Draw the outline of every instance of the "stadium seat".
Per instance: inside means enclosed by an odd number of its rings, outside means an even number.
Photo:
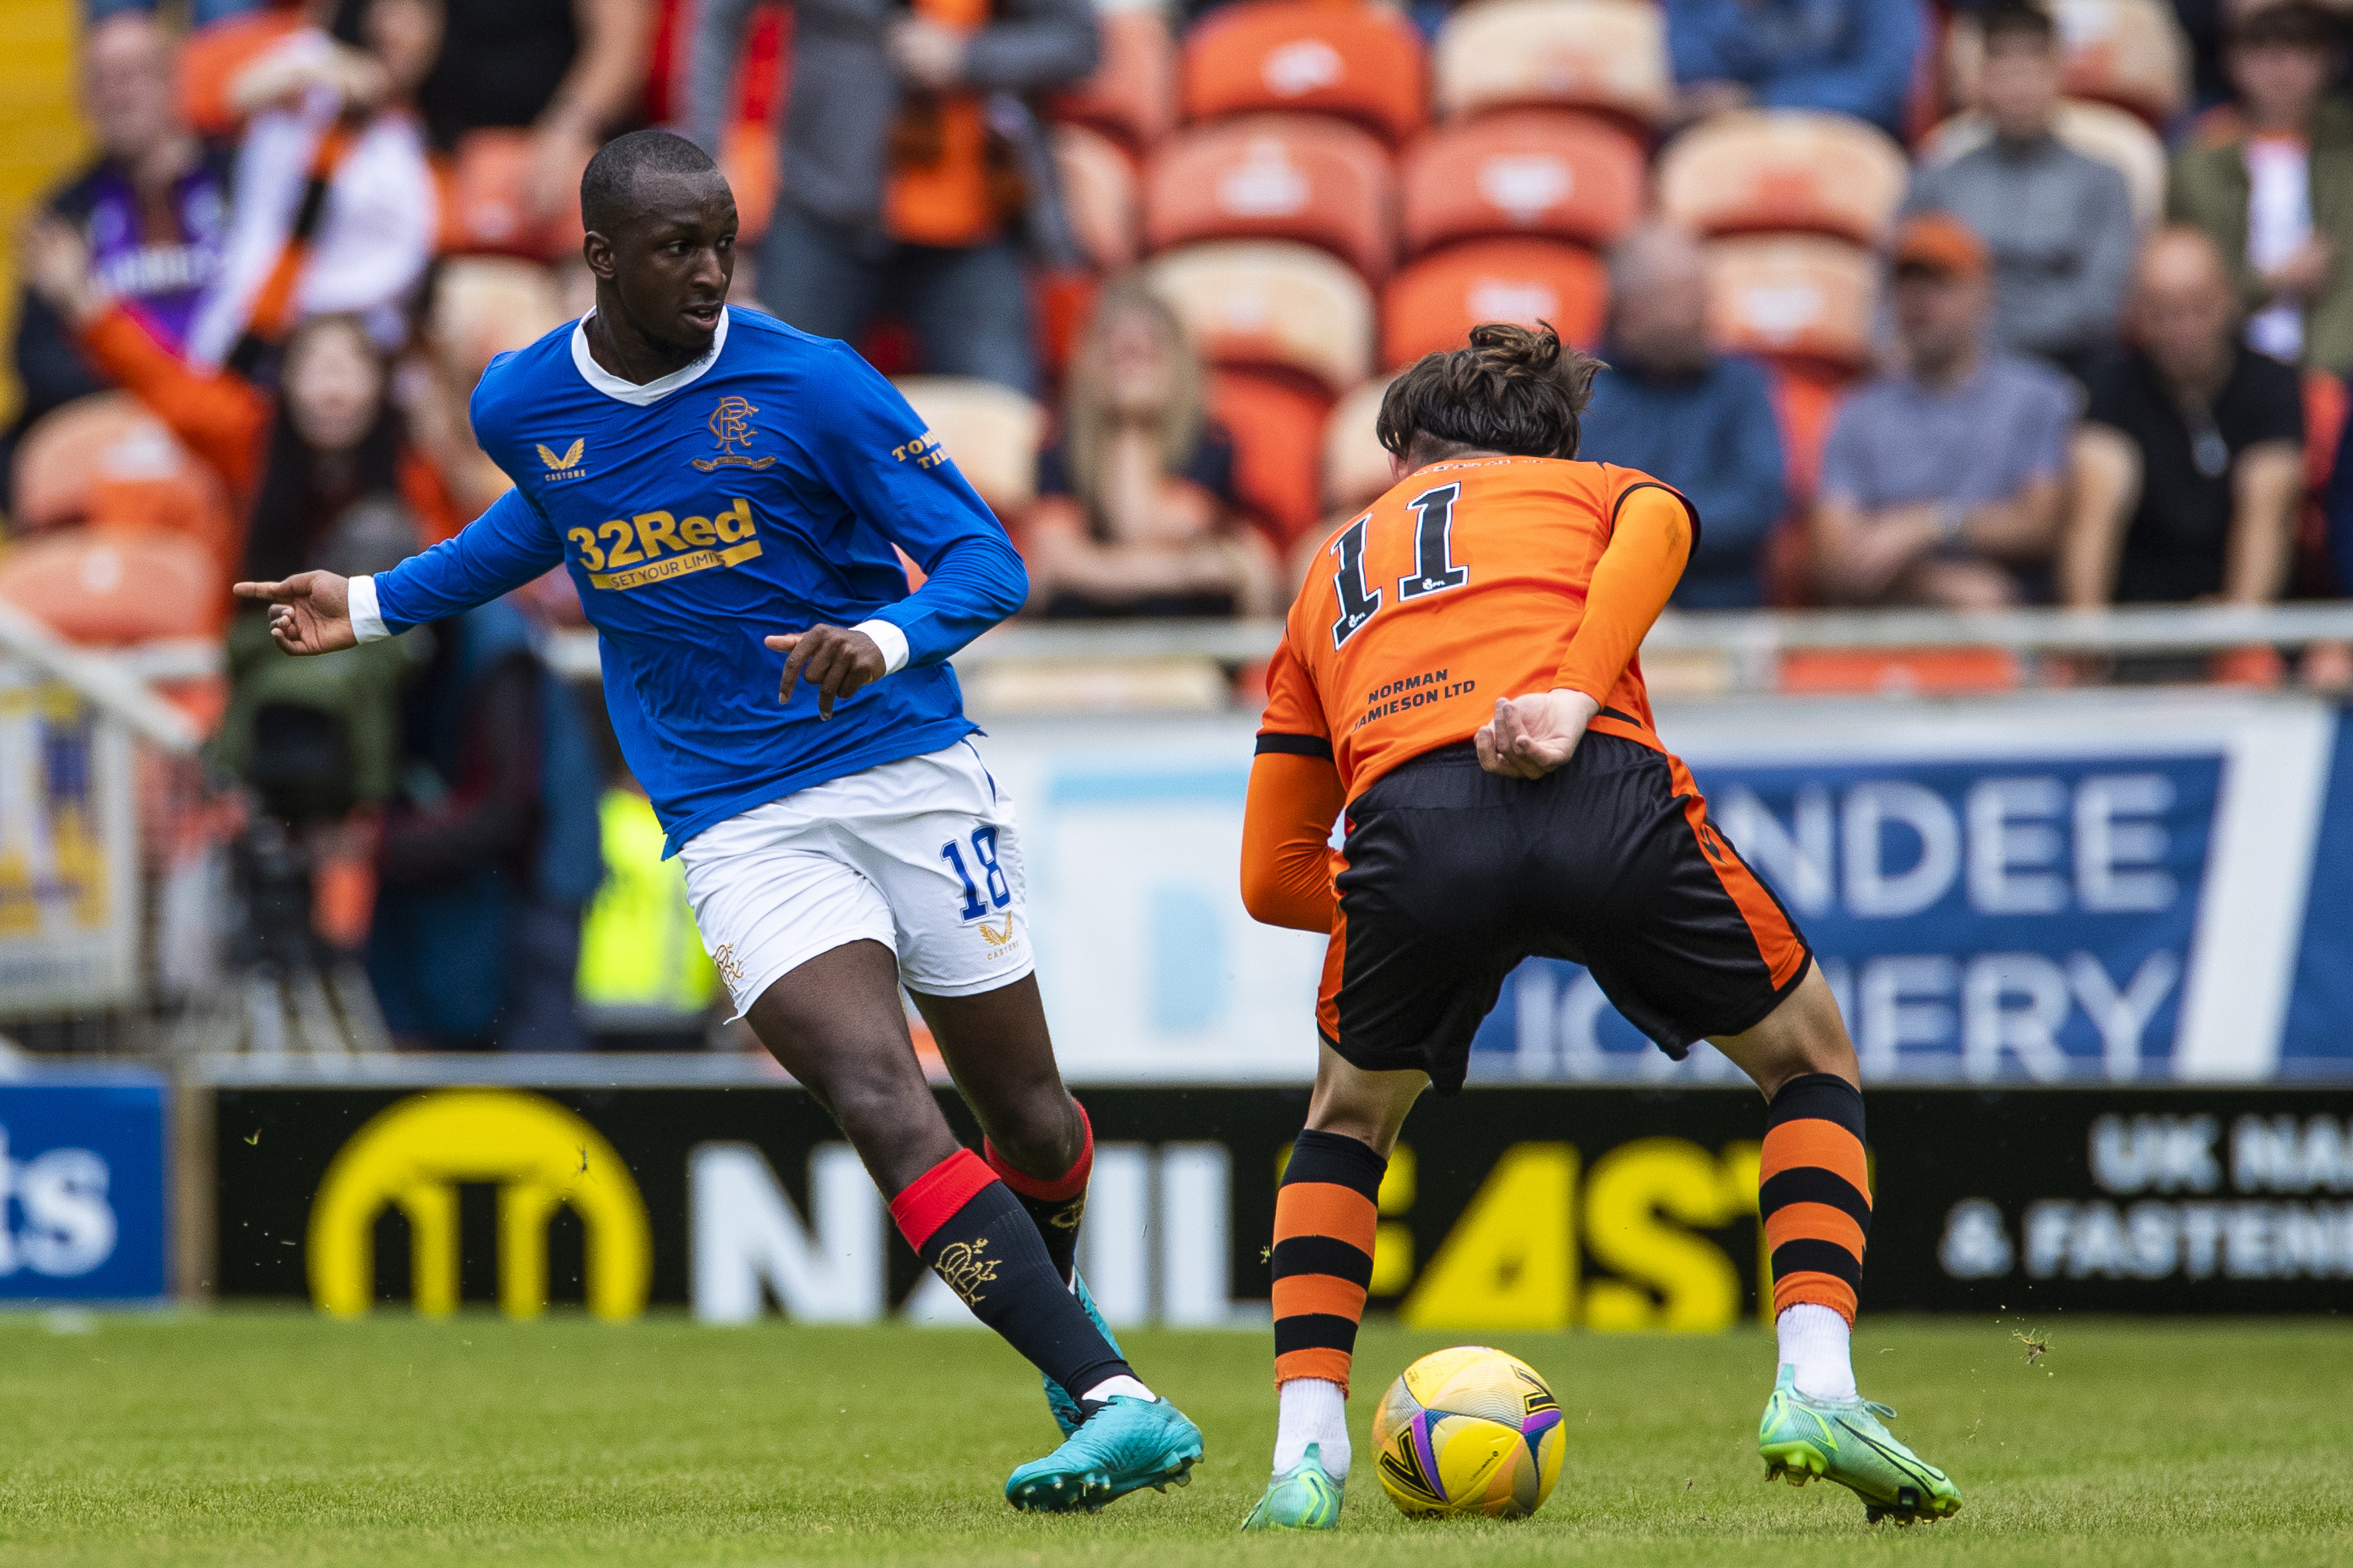
[[[1672,100],[1662,12],[1648,0],[1479,0],[1452,13],[1439,35],[1435,54],[1435,97],[1441,116],[1461,116],[1503,107],[1538,105],[1597,110],[1619,115],[1641,126],[1655,125],[1666,117]]]
[[[1647,178],[1645,149],[1638,139],[1606,119],[1575,112],[1518,110],[1442,124],[1417,141],[1400,162],[1401,237],[1409,258],[1458,240],[1520,235],[1563,239],[1598,247],[1610,244],[1636,220],[1645,204]]]
[[[1097,131],[1076,123],[1054,126],[1051,134],[1054,163],[1064,206],[1074,236],[1091,265],[1102,271],[1117,271],[1133,265],[1137,258],[1140,198],[1134,164],[1119,144]]]
[[[1365,0],[1243,0],[1212,12],[1192,29],[1185,43],[1182,100],[1187,120],[1197,121],[1261,110],[1311,111],[1355,121],[1395,146],[1419,130],[1427,119],[1426,68],[1420,35],[1399,13]]]
[[[1097,8],[1102,53],[1096,72],[1075,89],[1056,95],[1050,101],[1053,119],[1084,126],[1113,138],[1133,154],[1142,156],[1167,134],[1176,123],[1176,48],[1162,12],[1145,5],[1117,9]]]
[[[1661,156],[1658,172],[1660,206],[1667,217],[1702,237],[1749,233],[1817,233],[1871,246],[1879,240],[1904,196],[1910,173],[1902,149],[1883,132],[1852,117],[1810,110],[1744,110],[1713,117],[1674,139]]]
[[[1039,405],[1022,394],[991,382],[972,377],[913,375],[897,378],[894,384],[970,484],[1001,518],[1014,516],[1034,498],[1037,459],[1045,426],[1045,414]]]
[[[1775,361],[1767,368],[1771,395],[1783,441],[1786,488],[1793,503],[1801,506],[1811,504],[1832,418],[1851,377],[1843,372],[1793,361]]]
[[[1188,128],[1160,145],[1146,171],[1145,238],[1153,252],[1196,240],[1258,237],[1295,240],[1332,251],[1374,284],[1386,278],[1395,264],[1394,181],[1388,152],[1374,137],[1350,124],[1307,115],[1262,113]]]
[[[2018,656],[2006,649],[1978,647],[1893,649],[1793,649],[1780,656],[1778,685],[1783,692],[1812,695],[1862,694],[1887,696],[1945,696],[2013,690],[2023,685],[2023,669]]]
[[[2189,100],[2189,47],[2168,0],[2067,0],[2052,7],[2066,60],[2064,89],[2070,95],[2126,108],[2152,124],[2160,127]],[[1982,55],[1982,40],[1974,18],[1963,14],[1955,17],[1947,51],[1954,100],[1974,105]]]
[[[20,542],[0,558],[0,598],[37,617],[68,640],[91,645],[120,646],[175,637],[210,637],[218,635],[227,608],[226,586],[214,552],[183,534],[150,529],[77,528],[56,531]]]
[[[191,538],[226,565],[236,528],[217,478],[156,418],[127,393],[104,393],[75,400],[47,414],[28,429],[16,448],[11,515],[18,531],[34,532],[84,523],[101,528],[164,529]]]
[[[241,72],[311,24],[304,8],[300,6],[268,6],[228,16],[191,32],[179,45],[174,58],[174,91],[182,119],[199,135],[215,138],[233,138],[242,118],[232,105],[232,90]]]
[[[1366,284],[1355,271],[1323,251],[1290,241],[1210,241],[1169,251],[1147,263],[1146,283],[1173,305],[1205,358],[1215,366],[1281,371],[1304,377],[1335,397],[1372,373],[1374,306]]]
[[[458,146],[446,184],[440,247],[444,252],[504,254],[543,261],[578,254],[583,233],[576,201],[561,201],[551,217],[533,217],[530,203],[538,180],[530,132],[522,130],[487,129],[467,132]]]
[[[1709,334],[1720,350],[1797,360],[1852,373],[1865,368],[1871,358],[1871,326],[1879,279],[1879,265],[1872,252],[1842,242],[1817,237],[1752,237],[1715,241],[1707,248]]]
[[[1208,398],[1211,412],[1226,428],[1235,446],[1235,488],[1244,504],[1264,521],[1281,546],[1286,547],[1317,522],[1321,515],[1321,487],[1317,458],[1332,400],[1291,378],[1236,370],[1219,370],[1210,376]]]
[[[2116,168],[2126,178],[2137,220],[2146,227],[2161,217],[2168,176],[2168,160],[2164,144],[2145,122],[2127,111],[2110,105],[2073,100],[2063,102],[2057,110],[2055,131],[2060,140],[2077,153]],[[1917,153],[1923,167],[1949,163],[1986,144],[1993,135],[1990,123],[1981,112],[1971,110],[1945,121],[1925,139]]]
[[[1485,321],[1550,322],[1567,341],[1588,348],[1599,340],[1608,297],[1603,266],[1589,251],[1555,240],[1502,239],[1465,243],[1415,262],[1391,280],[1382,296],[1383,363],[1398,370],[1429,353],[1462,346],[1472,327]]]
[[[1388,451],[1380,444],[1377,432],[1377,415],[1391,378],[1382,377],[1366,381],[1338,402],[1327,418],[1323,434],[1324,498],[1326,515],[1354,513],[1392,487]]]
[[[762,121],[740,121],[727,127],[718,161],[735,197],[739,220],[739,244],[747,246],[764,236],[772,218],[781,184],[779,152],[775,128]]]

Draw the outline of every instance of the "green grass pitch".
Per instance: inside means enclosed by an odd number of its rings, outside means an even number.
[[[1551,1378],[1568,1420],[1562,1485],[1539,1516],[1524,1523],[1409,1523],[1373,1484],[1363,1444],[1374,1394],[1415,1354],[1461,1340],[1368,1326],[1358,1359],[1357,1468],[1339,1535],[1243,1540],[1234,1531],[1262,1482],[1273,1421],[1264,1334],[1134,1332],[1128,1346],[1143,1373],[1201,1422],[1208,1452],[1188,1490],[1134,1495],[1094,1518],[1018,1516],[1000,1500],[1004,1473],[1053,1440],[1033,1373],[979,1333],[902,1329],[700,1328],[671,1316],[620,1328],[560,1315],[533,1325],[473,1315],[433,1324],[394,1311],[352,1325],[290,1311],[0,1320],[0,1564],[727,1564],[829,1563],[1241,1564],[1739,1564],[1744,1568],[1895,1562],[1986,1564],[2334,1564],[2353,1559],[2353,1325],[2058,1321],[2045,1362],[2031,1368],[2010,1322],[1867,1321],[1856,1346],[1864,1391],[1905,1411],[1896,1431],[1957,1476],[1967,1501],[1956,1521],[1907,1531],[1868,1527],[1850,1493],[1763,1484],[1752,1436],[1771,1373],[1768,1342],[1755,1331],[1716,1338],[1495,1335]]]

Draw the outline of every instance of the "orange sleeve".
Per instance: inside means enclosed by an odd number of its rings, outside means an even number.
[[[1592,574],[1582,616],[1554,682],[1555,688],[1573,688],[1604,705],[1679,581],[1694,541],[1694,524],[1687,503],[1674,490],[1647,482],[1623,493],[1610,539]]]
[[[162,345],[130,311],[119,304],[111,308],[80,334],[81,348],[103,373],[146,405],[201,459],[216,470],[241,502],[258,475],[261,444],[270,418],[269,402],[249,384],[230,373],[204,373],[192,368]]]
[[[1337,768],[1326,758],[1284,752],[1262,752],[1255,758],[1249,784],[1241,852],[1241,891],[1246,909],[1260,922],[1325,933],[1331,931],[1336,901],[1328,841],[1344,800]]]

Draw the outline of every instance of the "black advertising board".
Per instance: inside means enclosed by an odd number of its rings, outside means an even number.
[[[691,1303],[702,1317],[730,1321],[775,1303],[797,1315],[848,1321],[940,1307],[830,1125],[804,1092],[781,1086],[711,1089],[226,1088],[216,1091],[218,1292],[227,1297],[311,1298],[332,1311],[412,1299],[427,1310],[479,1300],[528,1313],[545,1300],[622,1318],[651,1303]],[[1876,1209],[1862,1299],[1865,1310],[1926,1311],[2334,1312],[2353,1291],[2353,1089],[1884,1089],[1867,1096]],[[1414,1111],[1385,1194],[1375,1300],[1429,1328],[1720,1329],[1757,1314],[1760,1242],[1754,1192],[1763,1107],[1750,1091],[1512,1087],[1428,1099]],[[1305,1111],[1304,1091],[1167,1088],[1084,1090],[1100,1152],[1082,1264],[1114,1317],[1204,1324],[1264,1315],[1265,1258],[1279,1163]],[[943,1096],[961,1133],[979,1141],[960,1105]]]

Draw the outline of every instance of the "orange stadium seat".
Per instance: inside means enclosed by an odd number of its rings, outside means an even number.
[[[1437,39],[1434,90],[1440,114],[1451,117],[1509,106],[1543,105],[1609,111],[1647,127],[1665,119],[1672,100],[1662,13],[1651,0],[1476,0],[1451,14]]]
[[[1904,195],[1911,172],[1902,149],[1883,132],[1852,117],[1812,110],[1784,110],[1725,113],[1702,122],[1672,142],[1659,159],[1658,185],[1661,207],[1667,217],[1701,236],[1748,233],[1820,233],[1871,246],[1881,237]]]
[[[1321,513],[1317,449],[1332,403],[1328,396],[1289,378],[1240,370],[1221,370],[1212,373],[1208,391],[1209,408],[1226,428],[1235,446],[1235,487],[1244,504],[1264,520],[1281,545],[1286,547],[1318,522]]]
[[[1710,338],[1724,351],[1796,360],[1850,372],[1863,368],[1871,358],[1871,323],[1875,304],[1879,267],[1873,252],[1840,241],[1816,237],[1755,237],[1715,241],[1706,250]]]
[[[2189,43],[2168,0],[2067,0],[2052,8],[2066,60],[2064,89],[2072,96],[2115,104],[2160,126],[2188,102],[2190,84]],[[1962,105],[1975,104],[1983,43],[1974,18],[1959,15],[1953,23],[1947,53],[1953,96]]]
[[[914,375],[895,378],[895,385],[976,490],[1001,518],[1016,516],[1034,498],[1037,459],[1045,426],[1044,410],[1028,396],[995,383],[973,377]]]
[[[1261,113],[1189,128],[1160,145],[1145,174],[1145,242],[1154,252],[1194,240],[1259,237],[1293,239],[1331,250],[1377,284],[1395,265],[1394,180],[1388,151],[1369,134],[1349,124],[1312,116]]]
[[[78,528],[54,531],[18,542],[0,561],[0,598],[37,617],[68,640],[93,645],[126,645],[170,637],[208,637],[218,634],[228,603],[215,553],[184,534],[147,529]]]
[[[1152,7],[1097,11],[1102,53],[1096,72],[1076,89],[1056,95],[1050,101],[1054,119],[1092,128],[1114,139],[1134,154],[1146,153],[1175,126],[1176,115],[1176,47],[1162,13]]]
[[[1168,251],[1147,263],[1146,281],[1176,310],[1204,357],[1215,366],[1277,371],[1306,379],[1333,397],[1358,384],[1372,371],[1374,315],[1371,296],[1360,275],[1323,251],[1293,241],[1209,241]]]
[[[1400,177],[1402,237],[1408,255],[1418,255],[1455,240],[1524,234],[1606,247],[1633,224],[1645,202],[1647,177],[1645,149],[1638,139],[1607,119],[1573,112],[1517,110],[1444,124],[1421,137],[1403,156]]]
[[[1131,266],[1137,260],[1140,198],[1135,166],[1119,144],[1102,133],[1079,123],[1054,126],[1051,132],[1054,163],[1066,212],[1074,236],[1091,265],[1102,271],[1116,271]]]
[[[583,234],[576,199],[561,200],[548,217],[533,216],[531,201],[539,183],[530,132],[517,129],[485,129],[468,132],[458,145],[446,185],[440,247],[444,252],[504,254],[542,260],[577,255]],[[579,171],[575,171],[567,189],[576,188]]]
[[[1377,413],[1392,378],[1383,377],[1366,381],[1339,401],[1326,420],[1323,435],[1324,497],[1326,515],[1349,514],[1360,510],[1392,487],[1388,451],[1380,444],[1377,431]]]
[[[1587,249],[1558,242],[1525,238],[1467,242],[1416,262],[1400,272],[1383,291],[1382,314],[1384,364],[1390,369],[1401,369],[1428,353],[1462,346],[1472,327],[1485,321],[1551,322],[1566,341],[1588,347],[1598,341],[1606,311],[1607,288],[1603,265]]]
[[[2168,158],[2164,144],[2144,121],[2113,105],[2070,100],[2059,105],[2053,128],[2060,140],[2077,153],[2116,168],[2126,178],[2137,220],[2146,227],[2161,216],[2168,176]],[[1949,163],[1986,144],[1993,136],[1990,122],[1979,111],[1968,111],[1943,121],[1924,139],[1917,156],[1924,167]]]
[[[11,513],[17,529],[27,533],[85,523],[103,528],[161,529],[182,533],[225,561],[236,529],[219,481],[162,423],[127,393],[104,393],[78,399],[47,414],[27,430],[16,450]]]
[[[1396,145],[1409,137],[1427,121],[1427,73],[1420,37],[1411,24],[1387,7],[1369,3],[1334,3],[1330,0],[1245,0],[1214,11],[1192,29],[1185,43],[1182,97],[1186,117],[1193,121],[1267,110],[1314,112],[1355,121]]]
[[[248,67],[311,23],[303,6],[283,5],[254,10],[216,21],[188,35],[180,44],[174,60],[174,89],[183,120],[199,135],[227,138],[237,132],[241,117],[232,105],[231,93],[237,78]]]

